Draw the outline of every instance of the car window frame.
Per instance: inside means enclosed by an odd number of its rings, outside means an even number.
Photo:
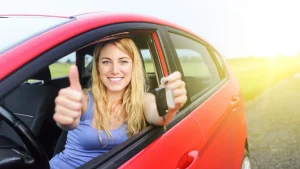
[[[228,70],[225,63],[224,58],[215,48],[210,45],[208,45],[209,52],[211,55],[213,59],[216,64],[218,70],[221,78],[222,79],[228,78]],[[214,52],[215,52],[220,56],[216,56]],[[220,64],[219,59],[216,58],[219,57],[221,62]],[[221,63],[222,65],[222,66],[220,65]]]

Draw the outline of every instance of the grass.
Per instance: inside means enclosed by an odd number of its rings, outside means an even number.
[[[252,100],[256,97],[263,91],[271,87],[278,82],[283,79],[293,75],[300,72],[300,58],[286,58],[283,57],[279,58],[274,58],[270,59],[266,58],[250,58],[230,59],[226,61],[230,69],[238,80],[246,101]],[[53,78],[63,76],[67,76],[70,64],[54,64],[49,67]],[[190,65],[189,67],[190,69],[185,70],[185,74],[194,74],[193,71],[197,68],[199,71],[200,66]],[[150,63],[144,64],[148,73],[154,71],[153,67]],[[201,68],[202,72],[198,75],[204,75],[208,73],[206,69]]]
[[[300,58],[287,58],[281,57],[279,58],[253,58],[237,59],[233,59],[227,60],[228,65],[230,69],[238,80],[246,101],[252,100],[256,97],[263,91],[270,88],[281,80],[300,72]]]
[[[50,66],[51,77],[54,78],[65,76],[68,76],[69,67],[73,64],[61,63],[56,63],[51,65]]]

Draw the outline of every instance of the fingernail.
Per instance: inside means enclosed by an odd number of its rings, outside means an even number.
[[[165,85],[166,83],[167,85],[168,81],[164,76],[161,80],[161,84]]]

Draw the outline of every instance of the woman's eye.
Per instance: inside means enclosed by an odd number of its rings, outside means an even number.
[[[108,64],[110,62],[106,61],[102,61],[102,64]]]
[[[125,60],[121,60],[121,63],[124,64],[128,63],[129,62]]]

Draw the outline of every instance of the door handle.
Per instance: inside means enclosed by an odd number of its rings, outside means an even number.
[[[238,96],[233,96],[231,100],[231,102],[232,110],[235,111],[238,106],[240,99]]]
[[[178,164],[177,169],[192,169],[196,168],[199,160],[198,153],[198,152],[199,151],[196,150],[192,151],[184,155],[181,159]]]

